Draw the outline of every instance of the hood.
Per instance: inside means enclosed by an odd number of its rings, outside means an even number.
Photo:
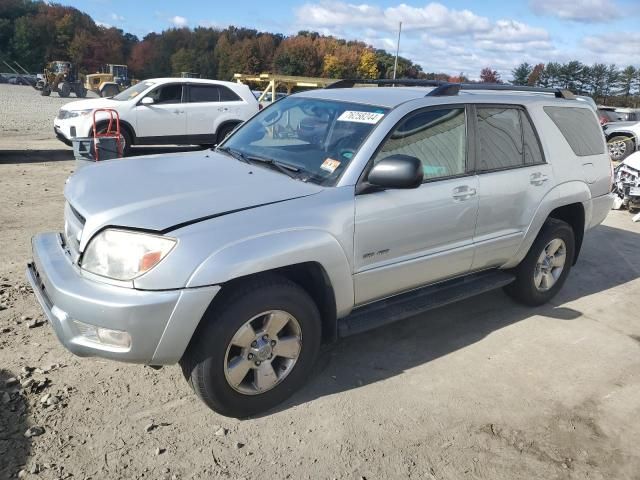
[[[100,108],[107,108],[111,107],[115,104],[121,104],[121,102],[107,98],[95,98],[91,99],[87,99],[75,101],[67,103],[61,107],[61,110],[73,111],[76,110],[84,110]]]
[[[622,161],[622,164],[626,165],[638,171],[640,171],[640,152],[635,152]]]
[[[164,232],[213,217],[314,194],[323,191],[322,187],[293,179],[284,174],[260,166],[246,164],[222,154],[209,151],[199,151],[172,155],[160,155],[111,160],[84,167],[70,177],[65,188],[65,197],[72,207],[86,219],[80,245],[81,251],[93,234],[107,225]]]
[[[614,122],[606,124],[604,128],[605,132],[611,132],[619,130],[624,130],[639,123],[640,122],[634,121],[626,121],[624,122]]]

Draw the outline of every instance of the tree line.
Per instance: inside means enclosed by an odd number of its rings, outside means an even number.
[[[0,5],[0,59],[16,61],[32,73],[41,71],[46,63],[53,60],[65,60],[74,62],[83,74],[94,72],[107,63],[128,64],[132,73],[138,78],[145,78],[177,75],[181,72],[195,72],[206,78],[231,79],[234,73],[254,74],[267,72],[291,75],[337,78],[355,77],[372,78],[386,78],[392,75],[395,56],[381,49],[375,49],[361,41],[349,41],[306,31],[290,36],[231,26],[224,29],[199,27],[193,28],[172,28],[159,33],[150,33],[141,40],[134,35],[115,28],[98,24],[88,15],[72,7],[46,3],[38,0],[1,0]],[[422,73],[422,67],[401,56],[398,60],[398,76],[416,78]]]
[[[75,8],[36,0],[1,0],[0,5],[0,60],[16,60],[29,71],[40,72],[49,60],[69,60],[75,63],[82,73],[96,72],[106,63],[128,64],[131,72],[137,79],[178,75],[182,72],[197,72],[204,78],[232,79],[234,73],[258,74],[266,72],[290,75],[336,78],[392,78],[395,55],[381,49],[375,49],[361,41],[345,40],[305,30],[290,36],[231,26],[223,29],[201,27],[168,29],[160,33],[150,33],[141,39],[120,29],[98,24],[88,15]],[[565,88],[579,94],[590,95],[598,102],[622,106],[640,104],[640,68],[600,64],[586,65],[578,61],[570,61],[563,64],[552,62],[534,65],[522,63],[512,70],[513,84]],[[398,57],[397,78],[416,78],[468,83],[469,79],[464,73],[453,76],[443,73],[427,72],[409,59]],[[501,83],[502,79],[496,70],[486,66],[479,74],[480,83]]]
[[[526,85],[567,89],[577,94],[592,96],[596,101],[617,106],[626,106],[637,105],[640,101],[640,69],[632,65],[624,67],[619,67],[614,64],[595,63],[587,66],[576,59],[563,64],[555,62],[533,65],[522,63],[512,70],[513,79],[512,83],[516,85]]]

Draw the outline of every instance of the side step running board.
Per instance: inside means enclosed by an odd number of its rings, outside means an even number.
[[[508,285],[515,280],[515,276],[510,273],[498,270],[490,270],[454,279],[408,292],[357,308],[348,316],[338,320],[338,335],[343,337],[359,333],[391,323],[409,318],[421,313]]]

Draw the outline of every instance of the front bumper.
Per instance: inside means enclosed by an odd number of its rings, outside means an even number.
[[[36,297],[61,343],[73,353],[79,356],[95,356],[128,362],[159,365],[176,363],[182,356],[200,320],[220,287],[214,286],[200,288],[162,291],[144,291],[101,283],[85,278],[77,266],[72,264],[70,256],[64,249],[61,235],[54,233],[36,235],[32,240],[33,262],[28,265],[26,274]],[[102,343],[88,338],[83,331],[82,324],[125,332],[131,337],[130,347],[126,348]]]

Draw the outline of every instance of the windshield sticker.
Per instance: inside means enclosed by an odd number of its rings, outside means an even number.
[[[329,172],[332,173],[340,166],[341,162],[338,161],[331,158],[326,158],[324,162],[322,163],[320,167],[321,169]]]
[[[370,112],[358,111],[345,111],[338,117],[337,121],[343,121],[361,123],[371,124],[375,124],[385,115],[382,113]]]

